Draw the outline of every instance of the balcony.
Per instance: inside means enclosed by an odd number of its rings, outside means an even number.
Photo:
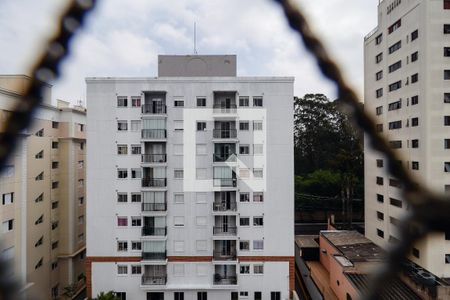
[[[214,129],[213,132],[213,138],[218,139],[230,139],[237,138],[237,130],[235,129]]]
[[[166,105],[158,103],[153,103],[151,104],[146,104],[142,105],[142,114],[166,114]]]
[[[216,212],[237,211],[237,205],[236,201],[228,201],[226,202],[213,202],[213,211]]]
[[[237,160],[237,158],[236,153],[214,153],[213,156],[213,162],[236,162]]]
[[[166,211],[167,209],[167,203],[163,202],[165,203],[141,203],[143,212],[162,211]]]
[[[141,157],[141,162],[144,163],[165,163],[167,160],[167,155],[165,154],[142,154]]]
[[[223,226],[214,226],[213,229],[213,235],[228,236],[235,236],[237,233],[237,227],[233,226],[227,226],[221,225]]]
[[[166,129],[142,129],[141,134],[141,138],[144,139],[152,139],[156,140],[161,139],[166,139],[167,135],[166,133]]]
[[[167,234],[167,227],[161,227],[147,226],[143,226],[142,229],[142,236],[166,236]]]
[[[165,285],[167,282],[167,275],[151,276],[142,275],[142,280],[141,282],[143,286],[150,285]]]
[[[214,178],[213,181],[213,185],[216,187],[236,187],[237,183],[237,182],[236,178]]]
[[[167,178],[143,178],[142,181],[142,187],[166,187],[167,183]]]
[[[237,106],[236,104],[222,105],[218,104],[214,104],[213,107],[213,113],[216,114],[235,114],[237,111]]]
[[[167,256],[166,254],[168,253],[164,252],[144,252],[143,250],[142,255],[142,260],[165,260]]]
[[[229,251],[214,251],[213,255],[213,259],[215,260],[224,261],[236,260],[237,257],[236,252],[236,251],[231,250]]]
[[[226,275],[225,276],[220,274],[221,273],[215,273],[213,279],[214,286],[215,285],[236,285],[237,283],[237,277],[235,274],[234,276]]]

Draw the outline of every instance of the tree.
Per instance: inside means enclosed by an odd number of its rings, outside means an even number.
[[[98,294],[96,298],[92,299],[95,300],[119,300],[121,299],[117,296],[116,295],[114,291],[110,291],[106,292],[100,292],[100,294]]]

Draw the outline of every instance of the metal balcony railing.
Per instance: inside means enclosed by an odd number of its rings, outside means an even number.
[[[165,252],[142,252],[142,259],[145,260],[165,260],[167,256],[167,253]]]
[[[213,181],[214,186],[219,187],[236,187],[237,182],[236,178],[214,178]]]
[[[144,274],[142,277],[142,285],[165,285],[167,282],[167,275],[153,275],[149,276]]]
[[[224,276],[220,274],[216,273],[213,277],[213,283],[217,285],[236,285],[237,283],[237,276],[232,276],[228,275]]]
[[[142,129],[141,133],[141,137],[144,139],[164,139],[167,137],[166,130],[167,129]]]
[[[237,205],[236,201],[230,201],[228,202],[214,202],[213,205],[213,211],[219,211],[217,212],[228,211],[236,211],[237,209]]]
[[[236,153],[214,153],[213,156],[213,162],[236,162]]]
[[[224,105],[214,104],[213,107],[213,113],[236,113],[237,109],[237,105],[235,104],[228,105]]]
[[[214,129],[213,132],[213,138],[219,139],[223,139],[236,138],[237,136],[237,130],[235,129]]]
[[[145,114],[166,114],[166,105],[162,104],[145,104],[143,105],[142,106],[142,113]]]
[[[167,232],[167,227],[159,227],[147,226],[143,226],[142,229],[142,236],[166,236]]]
[[[142,181],[142,187],[166,187],[167,183],[167,178],[143,178]]]
[[[167,209],[167,203],[163,202],[165,203],[142,203],[142,210],[143,212],[154,211],[166,211]]]
[[[141,157],[141,162],[146,163],[165,163],[167,160],[167,155],[165,154],[142,154]]]
[[[214,226],[213,229],[213,235],[220,235],[233,236],[237,234],[237,227],[233,226]]]
[[[214,251],[213,255],[213,259],[216,260],[236,260],[237,257],[236,252],[237,251]]]

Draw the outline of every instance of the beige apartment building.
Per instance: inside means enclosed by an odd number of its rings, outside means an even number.
[[[0,176],[0,218],[2,234],[0,251],[14,263],[14,274],[24,288],[25,299],[68,299],[74,298],[84,291],[85,283],[84,261],[85,253],[85,126],[86,110],[81,106],[70,107],[68,102],[58,100],[57,107],[51,105],[51,85],[46,85],[42,104],[39,110],[34,116],[32,126],[23,132],[18,141],[15,152]],[[30,78],[21,74],[14,76],[0,76],[0,125],[2,126]],[[68,286],[70,295],[64,295]]]

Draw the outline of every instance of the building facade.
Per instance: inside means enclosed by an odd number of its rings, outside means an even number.
[[[441,193],[450,191],[450,34],[450,0],[383,0],[378,5],[378,27],[365,38],[365,109],[376,117],[378,131],[386,135],[392,148],[401,153],[402,157],[401,163],[415,175],[418,181]],[[409,207],[401,198],[401,183],[388,174],[385,158],[370,148],[369,142],[366,138],[365,153],[365,198],[366,236],[377,244],[384,247],[399,239],[397,225]],[[410,254],[410,259],[436,276],[443,278],[450,278],[450,233],[433,233],[415,245]]]
[[[43,103],[35,115],[31,126],[19,137],[16,150],[0,176],[0,193],[2,202],[0,206],[0,220],[2,224],[2,241],[0,248],[3,256],[10,259],[14,266],[13,272],[24,288],[26,297],[31,296],[35,299],[54,299],[63,296],[65,286],[71,288],[74,297],[85,289],[84,259],[85,253],[85,138],[84,128],[86,119],[85,109],[80,107],[70,108],[67,102],[59,101],[57,107],[50,105],[51,93],[51,86],[47,85],[45,89]],[[2,127],[30,79],[26,76],[16,76],[0,76],[0,124]]]
[[[88,295],[96,296],[100,292],[113,290],[123,299],[201,299],[288,299],[294,283],[293,128],[293,78],[279,77],[236,77],[236,56],[159,56],[159,78],[87,78],[88,120],[87,219],[87,277]]]

